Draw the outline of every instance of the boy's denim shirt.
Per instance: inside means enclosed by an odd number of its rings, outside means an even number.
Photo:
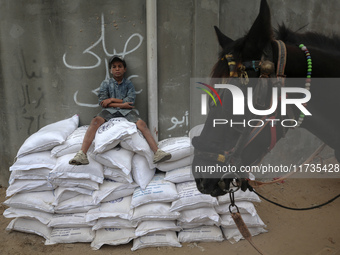
[[[135,101],[136,95],[134,86],[131,81],[124,78],[121,84],[118,84],[118,83],[115,79],[111,78],[108,80],[104,80],[100,86],[98,97],[99,99],[99,104],[104,100],[109,98],[113,98],[122,99],[124,104],[126,102],[132,102],[134,105]],[[131,110],[132,109],[122,109],[118,107],[112,108],[114,107],[109,107],[107,108],[103,108],[103,110],[107,110],[112,114],[118,111],[124,116],[128,114]]]

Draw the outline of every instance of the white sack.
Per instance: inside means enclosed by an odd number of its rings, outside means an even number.
[[[137,236],[141,236],[145,235],[149,233],[161,231],[180,231],[181,229],[180,227],[176,225],[175,221],[168,220],[166,221],[145,221],[140,223],[136,229],[135,234]]]
[[[46,240],[45,245],[49,245],[61,243],[70,243],[85,242],[85,243],[94,241],[93,240],[95,235],[95,232],[89,227],[85,227],[87,228],[53,228],[50,239]]]
[[[186,242],[184,243],[193,242],[220,242],[224,240],[223,234],[220,228],[216,226],[201,226],[195,228],[185,229],[179,232],[178,237],[179,242]]]
[[[51,151],[51,155],[57,157],[63,156],[64,155],[78,152],[81,148],[85,134],[88,128],[88,125],[84,126],[79,127],[68,136],[65,142],[60,145],[54,147]]]
[[[50,156],[50,151],[42,151],[44,152],[39,152],[28,154],[24,156],[17,158],[14,164],[10,167],[9,171],[22,170],[27,170],[43,168],[52,169],[56,166],[57,158],[53,157]]]
[[[170,209],[170,203],[152,203],[148,204],[142,205],[134,209],[134,212],[132,217],[131,220],[139,222],[141,221],[154,220],[175,220],[179,218],[181,213],[177,212],[171,212]]]
[[[9,197],[15,194],[19,193],[28,192],[47,191],[53,191],[53,189],[49,182],[46,180],[17,180],[8,187],[6,191],[6,197]]]
[[[132,195],[135,189],[138,185],[134,183],[130,184],[130,183],[127,184],[123,183],[119,183],[115,181],[108,179],[104,179],[104,183],[100,185],[99,190],[93,192],[93,200],[95,204],[97,204],[101,202],[106,202],[114,200],[119,198],[128,196]],[[113,200],[112,197],[116,197]]]
[[[13,184],[16,180],[47,180],[48,178],[49,172],[50,174],[51,169],[45,168],[39,168],[39,169],[23,170],[18,170],[12,171],[9,180],[9,184]]]
[[[11,231],[13,230],[28,233],[35,234],[44,237],[47,241],[50,237],[52,229],[48,227],[44,224],[39,221],[34,219],[16,218],[10,222],[6,229],[7,231]]]
[[[182,167],[166,172],[166,174],[164,180],[166,180],[177,184],[178,183],[186,182],[195,180],[193,176],[191,171],[192,167],[191,165],[183,167]]]
[[[177,225],[181,227],[182,229],[186,229],[195,228],[203,226],[220,226],[220,224],[217,224],[216,221],[208,219],[207,219],[203,222],[195,222],[187,223],[179,221],[177,221]]]
[[[104,167],[104,177],[108,179],[115,180],[116,182],[123,183],[133,183],[133,180],[131,172],[127,175],[119,168],[113,168],[105,166]]]
[[[86,221],[88,222],[101,218],[114,217],[118,217],[124,219],[131,219],[131,218],[133,214],[133,210],[130,209],[131,200],[131,196],[128,196],[111,201],[103,203],[100,203],[100,205],[98,208],[90,210],[87,214],[86,217]]]
[[[68,214],[53,214],[53,216],[48,224],[48,227],[70,228],[79,228],[93,226],[95,223],[95,221],[90,222],[86,222],[86,213],[70,213]]]
[[[50,150],[57,145],[62,144],[71,133],[78,127],[79,123],[79,115],[74,115],[73,117],[50,124],[45,126],[35,133],[28,137],[20,148],[17,154],[18,158],[31,153]],[[17,170],[22,170],[21,168]]]
[[[55,206],[64,201],[75,197],[81,194],[86,195],[92,195],[93,193],[93,191],[88,189],[76,187],[59,187],[54,190],[54,192],[55,200],[53,204]]]
[[[135,190],[133,194],[131,204],[131,208],[134,208],[144,204],[150,203],[161,202],[171,202],[177,199],[178,195],[175,184],[164,180],[164,174],[156,174],[152,180],[148,185],[144,191],[140,187]]]
[[[168,138],[160,141],[158,144],[159,149],[160,149],[166,152],[171,153],[172,157],[166,162],[176,161],[178,160],[186,157],[193,154],[193,148],[191,144],[191,141],[189,137],[175,137],[171,138]]]
[[[241,240],[242,239],[244,239],[237,227],[231,228],[223,228],[222,226],[222,231],[225,237],[229,242],[233,244]],[[249,227],[248,229],[252,237],[262,233],[269,232],[262,227]]]
[[[92,230],[98,230],[104,228],[135,228],[137,227],[137,223],[138,222],[125,219],[122,219],[118,217],[111,217],[107,218],[101,218],[97,220],[95,224],[92,228]]]
[[[145,157],[147,160],[151,169],[155,167],[155,164],[153,164],[153,158],[154,154],[145,138],[144,137],[140,130],[137,129],[137,132],[126,138],[120,143],[121,146],[126,149],[134,152],[140,155]]]
[[[191,140],[192,140],[192,138],[196,136],[200,136],[202,131],[204,127],[204,124],[199,124],[201,125],[198,125],[194,127],[190,130],[188,135]]]
[[[135,238],[135,229],[133,228],[104,228],[106,229],[101,229],[96,231],[96,236],[91,244],[92,249],[96,250],[100,249],[101,246],[105,244],[110,245],[117,245],[124,244],[128,243]]]
[[[132,196],[134,191],[137,188],[132,188],[132,185],[134,186],[135,184],[129,184],[129,188],[117,190],[114,192],[112,192],[106,197],[101,201],[102,203],[112,201],[118,199],[122,197],[125,197]]]
[[[54,213],[54,206],[53,208],[54,196],[52,192],[53,191],[41,191],[43,192],[39,192],[19,193],[17,194],[5,201],[3,204],[9,207],[12,207],[22,209],[28,209],[41,211],[50,213]]]
[[[40,211],[33,210],[27,209],[22,209],[10,207],[4,211],[3,216],[6,218],[27,218],[34,219],[39,221],[43,224],[47,225],[50,221],[52,219],[53,215],[52,213],[48,213]]]
[[[266,227],[266,226],[259,216],[257,214],[254,216],[253,216],[249,214],[245,214],[241,215],[243,220],[248,228],[259,227]],[[222,214],[224,215],[220,215],[221,221],[221,226],[225,228],[235,228],[236,226],[236,225],[230,214]]]
[[[217,199],[216,198],[206,194],[201,194],[203,193],[199,192],[196,186],[196,181],[191,181],[193,182],[187,182],[176,184],[177,190],[179,195],[179,199],[173,202],[171,206],[171,211],[179,211],[191,209],[194,209],[202,207],[209,207],[218,205]]]
[[[119,146],[117,146],[114,148],[99,154],[89,153],[91,152],[88,153],[91,158],[104,165],[113,168],[120,168],[127,176],[131,171],[132,158],[134,154],[134,153]]]
[[[134,180],[140,187],[143,191],[152,179],[154,177],[156,169],[155,168],[151,169],[150,168],[147,160],[145,157],[138,154],[135,154],[132,159],[132,175]]]
[[[53,183],[51,180],[50,182],[54,188],[60,187],[69,188],[80,188],[89,190],[90,192],[99,189],[99,183],[97,182],[86,179],[80,178],[55,178],[57,179],[53,179]]]
[[[188,210],[185,210],[181,211],[180,216],[178,219],[178,222],[183,224],[184,223],[201,223],[203,226],[205,222],[209,220],[214,222],[215,225],[218,226],[220,225],[220,218],[219,216],[213,207],[204,207],[200,208]]]
[[[55,179],[69,179],[67,178],[76,179],[85,179],[93,181],[93,182],[102,183],[104,178],[103,170],[103,166],[101,164],[90,158],[89,159],[89,165],[73,165],[69,164],[69,160],[73,158],[76,154],[69,154],[62,156],[57,159],[57,163],[53,170],[50,172],[49,179],[52,184]]]
[[[178,239],[175,231],[161,231],[160,232],[150,233],[146,235],[137,238],[133,240],[133,247],[130,249],[133,251],[143,248],[152,247],[160,247],[164,246],[173,247],[182,247],[182,246],[178,241]]]
[[[82,195],[82,194],[64,201],[59,203],[59,204],[54,207],[55,213],[63,214],[72,213],[85,213],[94,208],[98,207],[100,205],[94,204],[92,196],[88,195]]]
[[[95,144],[94,153],[99,154],[97,153],[102,153],[111,149],[117,146],[121,140],[137,132],[136,124],[128,121],[122,117],[120,118],[115,118],[111,119],[100,126],[97,131],[95,137],[94,142]]]

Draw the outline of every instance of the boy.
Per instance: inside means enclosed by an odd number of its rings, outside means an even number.
[[[171,154],[158,149],[158,146],[146,124],[138,115],[135,111],[132,111],[135,100],[135,89],[131,81],[125,79],[124,75],[126,71],[126,62],[120,56],[114,55],[109,62],[109,68],[113,78],[102,82],[98,96],[99,98],[99,103],[102,107],[102,111],[92,120],[85,135],[81,149],[69,163],[73,165],[84,165],[89,164],[89,162],[86,154],[95,137],[97,129],[106,121],[112,118],[123,117],[127,119],[128,121],[136,123],[137,127],[142,133],[147,141],[151,149],[154,153],[153,163],[156,164],[167,160],[171,158]]]

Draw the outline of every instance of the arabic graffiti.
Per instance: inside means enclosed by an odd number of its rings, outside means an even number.
[[[187,128],[189,124],[189,122],[188,117],[189,113],[190,112],[186,111],[184,116],[183,116],[181,121],[179,121],[176,117],[172,117],[171,120],[171,121],[174,125],[166,130],[169,130],[167,131],[175,129],[179,124],[179,127],[183,127],[184,124]]]
[[[63,56],[64,65],[68,68],[76,70],[79,69],[94,69],[100,66],[102,60],[97,54],[93,52],[93,49],[100,44],[101,44],[106,57],[111,57],[114,55],[119,55],[123,57],[123,58],[127,55],[137,50],[141,45],[143,41],[143,36],[137,33],[132,34],[128,39],[125,44],[122,52],[117,52],[115,48],[114,48],[112,53],[109,53],[106,46],[105,37],[105,27],[104,16],[102,13],[101,18],[101,34],[98,40],[94,44],[83,51],[83,54],[91,54],[97,60],[94,64],[86,66],[82,66],[72,65],[68,64],[66,57],[66,52]],[[74,92],[74,100],[77,105],[87,107],[98,107],[98,104],[83,103],[79,101],[77,97],[78,91]],[[138,41],[136,46],[130,50],[128,50],[128,46],[131,40],[136,37]],[[110,78],[107,59],[105,59],[105,66],[106,73],[105,80]],[[90,91],[98,96],[99,87]],[[133,75],[127,78],[130,79],[134,78],[139,76],[137,75]],[[138,94],[142,92],[142,89],[136,93]]]
[[[22,106],[22,110],[23,118],[29,121],[28,129],[27,130],[27,134],[29,135],[33,132],[34,132],[40,128],[40,122],[41,118],[43,118],[45,114],[45,111],[42,112],[38,111],[41,113],[34,115],[36,116],[29,115],[31,116],[25,116],[29,113],[35,112],[37,108],[39,108],[41,101],[44,97],[44,93],[39,86],[38,88],[37,86],[37,92],[33,91],[33,95],[35,96],[40,95],[36,98],[31,99],[31,94],[30,90],[32,90],[32,88],[29,89],[29,87],[26,83],[26,85],[22,85],[22,90],[21,88],[23,98],[21,108]],[[35,126],[34,125],[34,121],[35,123],[36,121]],[[32,128],[35,127],[34,129]]]
[[[40,67],[39,70],[32,70],[30,73],[28,70],[28,66],[32,69],[33,68],[37,65],[37,61],[34,59],[28,64],[28,62],[25,57],[23,50],[21,48],[20,55],[16,53],[16,58],[19,65],[19,72],[17,72],[17,69],[13,69],[12,72],[13,77],[14,77],[19,80],[21,80],[25,77],[29,79],[37,78],[43,78],[42,71],[42,70]]]
[[[45,115],[45,109],[40,107],[45,96],[44,92],[39,84],[39,80],[43,79],[43,72],[41,67],[36,59],[31,59],[26,57],[23,50],[16,54],[16,59],[18,63],[18,72],[13,72],[12,74],[17,80],[22,81],[21,86],[19,90],[22,93],[18,93],[22,117],[24,119],[28,121],[27,130],[28,136],[40,128],[41,120]]]

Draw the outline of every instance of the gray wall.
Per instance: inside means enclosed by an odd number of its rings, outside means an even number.
[[[81,125],[89,123],[94,115],[98,112],[96,90],[108,74],[106,70],[106,61],[112,53],[125,53],[128,64],[127,77],[131,77],[139,94],[137,98],[137,106],[143,119],[147,120],[147,105],[145,0],[66,0],[0,0],[0,113],[1,117],[0,184],[6,187],[9,175],[8,169],[21,145],[28,136],[47,124],[79,114]],[[159,105],[159,139],[186,135],[190,129],[189,123],[190,113],[190,77],[208,77],[220,51],[214,34],[213,26],[217,25],[229,36],[235,40],[247,31],[257,15],[260,1],[250,0],[178,0],[166,1],[158,1],[158,53]],[[293,29],[308,25],[304,30],[323,32],[327,34],[339,33],[340,27],[340,2],[336,0],[290,0],[280,1],[268,0],[272,10],[273,25],[284,22]]]

